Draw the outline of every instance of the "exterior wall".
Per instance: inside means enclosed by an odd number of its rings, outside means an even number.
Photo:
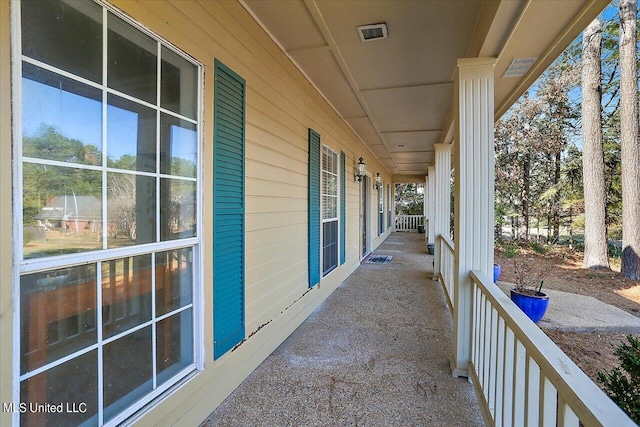
[[[154,407],[139,415],[141,425],[193,425],[199,423],[339,285],[360,264],[360,184],[354,181],[354,165],[362,152],[369,170],[380,171],[384,182],[391,182],[391,176],[240,4],[236,2],[160,1],[133,1],[117,0],[112,3],[137,21],[204,64],[203,219],[203,312],[200,318],[203,323],[204,370],[194,375]],[[212,215],[214,59],[218,59],[246,79],[246,338],[246,342],[213,362],[213,259]],[[346,262],[323,278],[318,286],[309,291],[307,276],[307,143],[308,127],[320,133],[322,143],[338,152],[346,152],[346,224]],[[12,245],[1,244],[0,252],[0,402],[11,402],[15,379],[13,369],[13,286]],[[0,127],[0,235],[3,243],[12,240],[11,165],[12,138],[11,127],[4,125]],[[8,0],[0,0],[0,119],[3,124],[11,123],[10,48],[10,7]],[[371,250],[375,249],[390,232],[377,236],[377,199],[371,190],[370,213]],[[10,414],[0,413],[0,425],[10,425]]]

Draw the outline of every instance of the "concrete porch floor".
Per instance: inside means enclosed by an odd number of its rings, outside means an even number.
[[[390,264],[382,265],[364,263],[208,417],[202,426],[467,426],[484,425],[479,405],[471,385],[464,379],[452,378],[448,358],[451,346],[452,325],[440,286],[431,280],[433,256],[427,256],[423,233],[393,233],[373,254],[394,256]]]

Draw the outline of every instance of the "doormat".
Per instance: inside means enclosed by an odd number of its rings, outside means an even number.
[[[365,262],[365,263],[378,264],[389,264],[393,257],[394,256],[377,255],[373,256],[370,256]]]

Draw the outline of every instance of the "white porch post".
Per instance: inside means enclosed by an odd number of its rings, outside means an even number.
[[[458,72],[456,76],[454,93],[455,113],[455,142],[456,146],[455,165],[455,214],[454,221],[455,253],[455,280],[454,289],[455,309],[453,314],[454,332],[452,366],[454,376],[468,376],[468,364],[470,357],[471,346],[473,298],[470,275],[471,270],[480,270],[488,276],[492,278],[493,262],[494,185],[494,67],[496,60],[492,58],[466,58],[458,60]]]
[[[434,224],[435,220],[434,209],[435,189],[436,181],[435,170],[434,166],[429,166],[428,169],[428,217],[427,215],[428,223],[428,229],[424,231],[427,233],[427,243],[431,244],[434,243]],[[425,187],[425,197],[427,195]]]
[[[440,234],[449,237],[450,217],[450,187],[451,165],[451,144],[435,144],[435,176],[436,180],[435,187],[434,241]],[[438,280],[440,272],[440,245],[436,243],[435,248],[434,279]]]
[[[428,235],[429,205],[429,180],[430,176],[426,175],[425,178],[423,194],[423,214],[425,221],[425,249],[428,242]]]

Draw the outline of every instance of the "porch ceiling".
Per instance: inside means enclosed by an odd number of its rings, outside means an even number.
[[[258,21],[397,180],[426,175],[428,166],[434,163],[434,144],[453,140],[453,80],[458,58],[488,56],[497,58],[495,70],[495,119],[499,118],[565,48],[608,4],[608,0],[458,0],[443,1],[411,0],[400,1],[378,0],[357,1],[343,0],[240,0]],[[361,43],[356,27],[383,22],[387,25],[389,38]],[[512,60],[517,58],[538,58],[530,70],[523,77],[502,77]]]

